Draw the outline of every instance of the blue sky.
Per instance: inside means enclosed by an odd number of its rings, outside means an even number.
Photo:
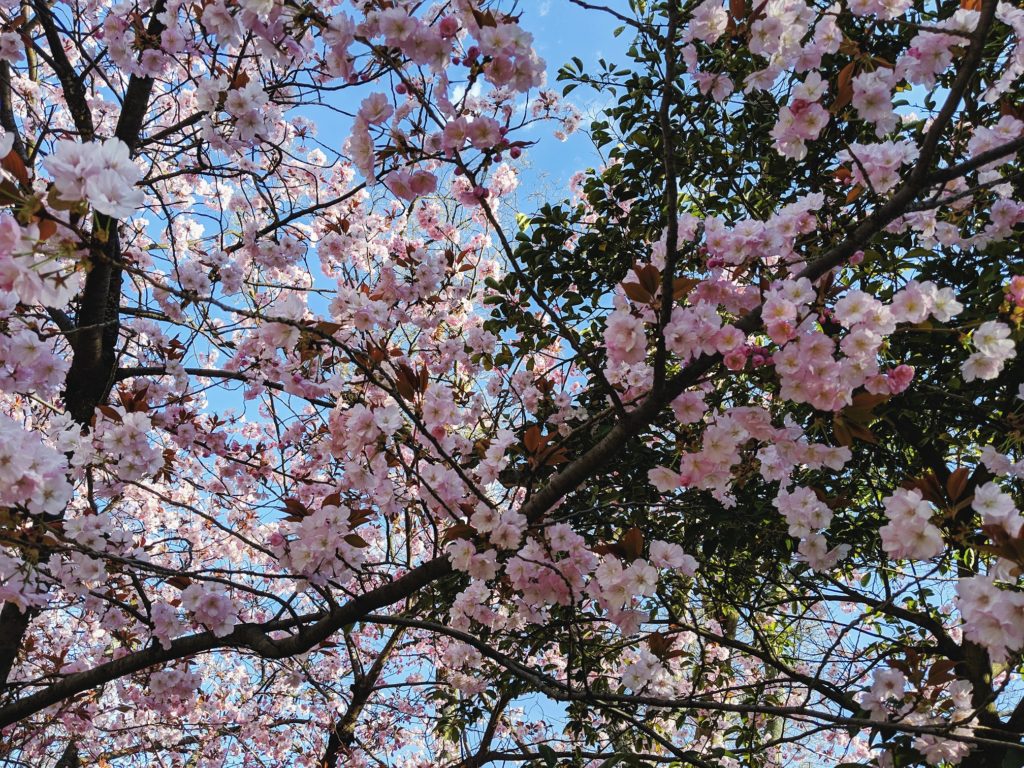
[[[556,79],[558,69],[575,56],[582,60],[586,69],[596,70],[598,60],[602,58],[622,64],[626,61],[624,53],[631,39],[629,29],[616,39],[613,32],[621,24],[606,13],[581,9],[568,0],[526,0],[522,6],[521,26],[534,35],[536,52],[547,62],[549,88],[561,94],[562,86]],[[538,144],[529,150],[529,169],[524,171],[520,190],[524,202],[534,186],[552,184],[551,192],[560,187],[565,193],[569,177],[578,170],[593,166],[598,162],[597,154],[583,131],[579,131],[566,142],[560,142],[551,135],[551,130],[537,130]],[[591,89],[579,88],[568,97],[585,116],[581,128],[589,124],[588,116],[604,103]],[[620,0],[608,0],[607,5],[628,14],[628,4]]]

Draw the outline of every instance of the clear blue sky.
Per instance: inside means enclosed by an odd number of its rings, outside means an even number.
[[[535,49],[547,63],[549,88],[561,94],[563,85],[556,80],[558,69],[575,56],[582,60],[586,70],[596,71],[599,58],[621,64],[625,63],[625,51],[632,37],[629,29],[616,38],[612,32],[622,24],[606,13],[581,9],[568,0],[525,0],[521,6],[522,14],[520,24],[535,36]],[[553,138],[551,130],[538,129],[535,136],[540,142],[529,151],[530,169],[522,174],[521,201],[525,204],[532,187],[551,185],[549,192],[561,189],[564,196],[569,177],[578,170],[594,165],[598,160],[595,150],[581,130],[564,143]],[[603,104],[592,90],[579,88],[568,97],[585,115],[581,128],[589,125],[589,115]],[[628,4],[622,0],[605,0],[607,6],[628,14]]]

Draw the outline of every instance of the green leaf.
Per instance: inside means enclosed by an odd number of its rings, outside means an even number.
[[[537,749],[543,758],[546,765],[550,768],[557,768],[557,755],[551,747],[545,744],[537,745]]]

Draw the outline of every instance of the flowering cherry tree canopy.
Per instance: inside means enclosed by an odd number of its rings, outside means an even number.
[[[497,0],[229,0],[80,3],[0,0],[0,762],[14,766],[552,767],[1024,766],[1024,330],[1024,10],[1002,0],[667,0],[556,0],[613,20],[630,46],[620,61],[543,62],[530,31],[545,21],[534,4]],[[542,206],[517,202],[533,145],[584,128],[599,158]],[[573,99],[605,104],[585,125]]]

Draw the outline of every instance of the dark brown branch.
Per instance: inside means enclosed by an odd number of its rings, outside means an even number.
[[[77,746],[74,741],[70,741],[56,764],[53,768],[79,768],[80,764],[80,760]]]
[[[184,368],[185,373],[194,376],[235,380],[251,384],[256,382],[250,377],[241,372],[201,368]],[[116,374],[116,380],[120,381],[141,376],[161,376],[168,375],[166,368],[162,366],[152,366],[150,367],[141,367],[119,368]],[[295,395],[313,404],[328,408],[334,408],[336,403],[321,399]],[[285,386],[277,382],[265,379],[259,382],[266,388],[287,393]]]
[[[0,61],[0,124],[6,132],[13,135],[13,149],[28,168],[29,159],[24,142],[17,124],[13,108],[10,64],[6,61]]]
[[[144,119],[148,110],[154,81],[151,77],[142,77],[133,75],[129,81],[123,102],[122,109],[115,131],[115,136],[123,141],[133,154],[137,147]],[[160,18],[165,8],[164,0],[159,0],[152,9],[149,23],[146,32],[149,39],[158,39],[165,28]]]
[[[224,638],[218,638],[211,632],[202,632],[174,640],[168,650],[157,644],[81,672],[68,675],[61,680],[0,709],[0,728],[13,724],[48,707],[103,684],[156,665],[196,655],[218,648],[229,648],[252,651],[264,658],[275,659],[290,657],[314,648],[343,626],[362,620],[366,615],[405,599],[452,571],[447,557],[439,557],[424,563],[397,579],[325,612],[267,624],[242,624]],[[281,640],[272,639],[267,633],[274,630],[303,628]]]
[[[49,7],[44,0],[32,0],[32,4],[45,35],[50,55],[50,62],[61,85],[67,105],[75,125],[83,141],[93,141],[95,131],[92,116],[88,104],[86,91],[82,82],[69,60],[62,44],[61,36]]]
[[[350,748],[355,738],[355,729],[361,715],[370,698],[391,654],[405,631],[405,627],[398,627],[390,636],[369,670],[360,676],[353,668],[355,679],[351,687],[352,697],[344,714],[339,718],[330,735],[322,763],[322,768],[336,768],[338,759],[344,751]]]
[[[482,735],[476,752],[458,763],[452,768],[480,768],[494,759],[490,747],[504,711],[513,696],[509,691],[503,691],[495,703],[492,710],[483,734]]]
[[[5,687],[15,660],[20,649],[22,641],[35,612],[29,609],[22,611],[12,602],[5,602],[0,613],[0,689]]]
[[[106,400],[114,383],[117,364],[116,345],[120,330],[119,322],[122,278],[120,238],[117,221],[108,216],[95,214],[93,241],[90,248],[90,268],[85,283],[76,321],[78,331],[72,340],[73,356],[65,383],[64,397],[67,410],[80,424],[89,425],[96,407]],[[126,144],[131,152],[135,150],[145,115],[148,111],[153,84],[152,78],[133,75],[130,79],[114,135]],[[153,8],[147,32],[152,37],[158,37],[164,28],[159,16],[163,13],[164,3],[160,0]],[[60,78],[70,106],[77,95],[67,90],[82,87],[73,72]],[[52,49],[56,42],[47,35]],[[92,132],[90,117],[89,130],[89,139]]]

